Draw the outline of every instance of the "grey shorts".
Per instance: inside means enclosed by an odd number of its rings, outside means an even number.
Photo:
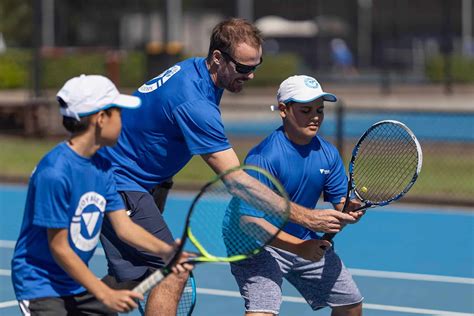
[[[261,253],[246,260],[231,264],[231,270],[238,284],[241,295],[245,302],[246,312],[264,312],[278,314],[282,300],[282,294],[281,287],[284,277],[297,289],[314,311],[327,306],[333,307],[344,306],[360,303],[363,299],[357,286],[337,254],[330,248],[319,262],[311,262],[289,252],[273,247],[267,247]]]

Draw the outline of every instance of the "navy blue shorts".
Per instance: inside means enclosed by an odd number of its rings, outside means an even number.
[[[83,292],[75,295],[59,297],[47,297],[30,300],[21,300],[18,302],[22,315],[27,316],[50,316],[87,315],[91,316],[95,315],[110,316],[116,316],[119,314],[111,310],[91,294],[87,292]]]
[[[143,279],[155,270],[164,266],[163,260],[155,255],[132,247],[120,240],[115,233],[111,224],[106,216],[102,226],[101,241],[107,258],[108,266],[108,274],[115,277],[118,282],[120,282]],[[125,202],[129,215],[133,222],[139,225],[159,239],[170,244],[175,242],[171,232],[166,224],[160,211],[154,201],[153,196],[149,193],[134,191],[125,191],[120,193]]]

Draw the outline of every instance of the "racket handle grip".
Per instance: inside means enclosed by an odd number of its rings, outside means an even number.
[[[327,241],[331,242],[332,240],[336,234],[337,233],[326,233],[322,236],[322,240],[327,240]],[[321,246],[321,249],[325,250],[328,248],[325,246]]]
[[[325,233],[322,238],[323,240],[332,241],[333,238],[335,237],[336,233]]]
[[[164,279],[165,275],[161,270],[157,270],[154,272],[133,289],[134,292],[137,292],[143,295],[159,283]]]

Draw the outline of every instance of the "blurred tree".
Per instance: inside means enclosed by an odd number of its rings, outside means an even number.
[[[37,0],[0,0],[0,32],[3,34],[7,47],[23,47],[31,46],[32,16],[32,2]]]

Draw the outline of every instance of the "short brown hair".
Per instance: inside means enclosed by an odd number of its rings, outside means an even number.
[[[210,40],[210,44],[208,54],[208,58],[210,58],[214,50],[220,50],[231,54],[234,52],[235,46],[241,43],[245,43],[255,48],[259,48],[263,42],[261,31],[255,26],[247,20],[239,18],[230,18],[232,19],[225,20],[216,25],[213,29]]]

